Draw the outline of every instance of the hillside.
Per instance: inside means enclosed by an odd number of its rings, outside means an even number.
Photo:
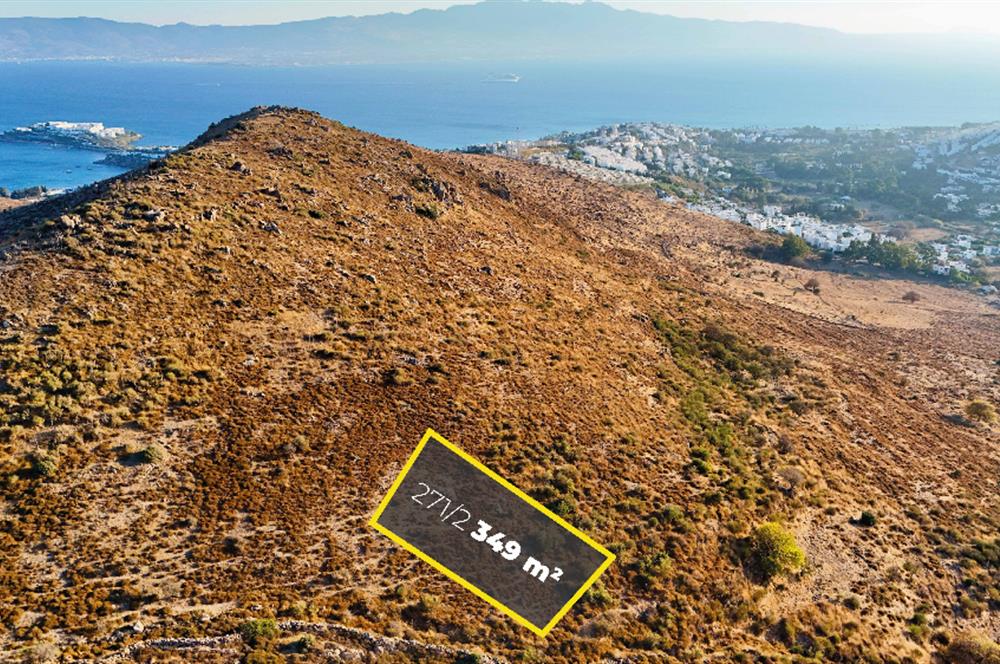
[[[682,62],[697,57],[740,58],[783,55],[821,59],[828,56],[887,54],[910,57],[936,55],[972,62],[996,56],[1000,43],[993,36],[915,35],[851,35],[828,29],[773,22],[736,22],[683,18],[630,10],[619,10],[598,2],[486,2],[443,9],[374,15],[332,17],[270,25],[242,25],[234,26],[177,24],[158,26],[90,18],[0,18],[0,60],[100,60],[188,62],[222,62],[261,65],[312,65],[454,61],[515,61],[527,59],[593,61],[610,58],[675,59]]]
[[[0,215],[0,583],[0,659],[61,654],[68,661],[121,654],[144,661],[234,661],[251,650],[236,633],[249,619],[278,619],[278,637],[255,639],[257,661],[278,650],[292,661],[328,661],[376,651],[372,661],[474,661],[473,652],[511,661],[774,661],[790,652],[846,661],[925,661],[967,632],[1000,637],[1000,426],[961,415],[974,399],[1000,404],[1000,316],[980,300],[944,288],[821,274],[751,259],[744,250],[765,235],[635,193],[497,157],[432,152],[355,130],[304,111],[265,107],[216,124],[192,145],[145,170]],[[367,527],[367,519],[427,427],[432,427],[619,554],[600,584],[542,641]],[[805,569],[768,577],[750,542],[756,528],[780,521],[805,552]],[[814,276],[823,284],[817,295],[800,287]],[[899,298],[915,287],[923,297],[913,305]]]

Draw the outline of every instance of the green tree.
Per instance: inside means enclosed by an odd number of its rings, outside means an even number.
[[[757,567],[764,576],[768,578],[781,574],[787,574],[799,570],[805,565],[806,559],[805,554],[798,545],[792,533],[776,522],[767,522],[758,527],[752,535],[752,549]]]
[[[781,247],[781,254],[785,260],[792,260],[801,257],[806,256],[810,251],[808,244],[799,236],[789,234],[784,237]]]

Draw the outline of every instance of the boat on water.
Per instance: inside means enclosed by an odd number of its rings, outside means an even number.
[[[522,78],[518,75],[513,73],[508,73],[506,74],[492,74],[485,79],[484,82],[499,83],[516,83]]]

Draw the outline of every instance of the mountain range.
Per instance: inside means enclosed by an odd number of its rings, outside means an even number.
[[[1000,53],[1000,40],[966,35],[880,36],[854,35],[827,29],[768,22],[731,22],[683,18],[613,8],[600,3],[518,2],[485,2],[439,10],[422,9],[408,14],[395,13],[357,17],[337,17],[270,25],[237,26],[151,25],[87,18],[0,18],[0,60],[10,61],[95,59],[100,60],[213,62],[284,65],[299,64],[402,63],[443,61],[544,59],[588,61],[613,58],[663,59],[786,56],[851,59],[876,54],[966,60]]]

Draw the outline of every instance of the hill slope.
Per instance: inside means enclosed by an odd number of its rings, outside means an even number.
[[[0,653],[55,648],[69,660],[118,652],[132,643],[136,656],[223,661],[245,649],[234,637],[199,642],[202,649],[180,653],[164,638],[226,636],[248,618],[285,620],[278,647],[312,630],[316,660],[378,644],[389,658],[452,661],[464,650],[553,662],[670,656],[686,662],[741,653],[837,653],[846,660],[924,659],[953,633],[972,629],[998,635],[998,426],[967,421],[957,414],[972,398],[1000,402],[997,374],[998,317],[972,298],[927,286],[917,306],[898,301],[911,284],[823,277],[822,298],[796,287],[812,274],[747,258],[744,249],[766,237],[629,192],[494,157],[434,153],[344,127],[304,111],[268,107],[223,121],[183,151],[138,173],[0,216],[0,431],[4,509],[0,522]],[[619,553],[601,585],[542,642],[369,529],[365,521],[427,426],[433,427]],[[765,580],[748,545],[755,527],[777,519],[795,534],[809,561],[804,572]]]

